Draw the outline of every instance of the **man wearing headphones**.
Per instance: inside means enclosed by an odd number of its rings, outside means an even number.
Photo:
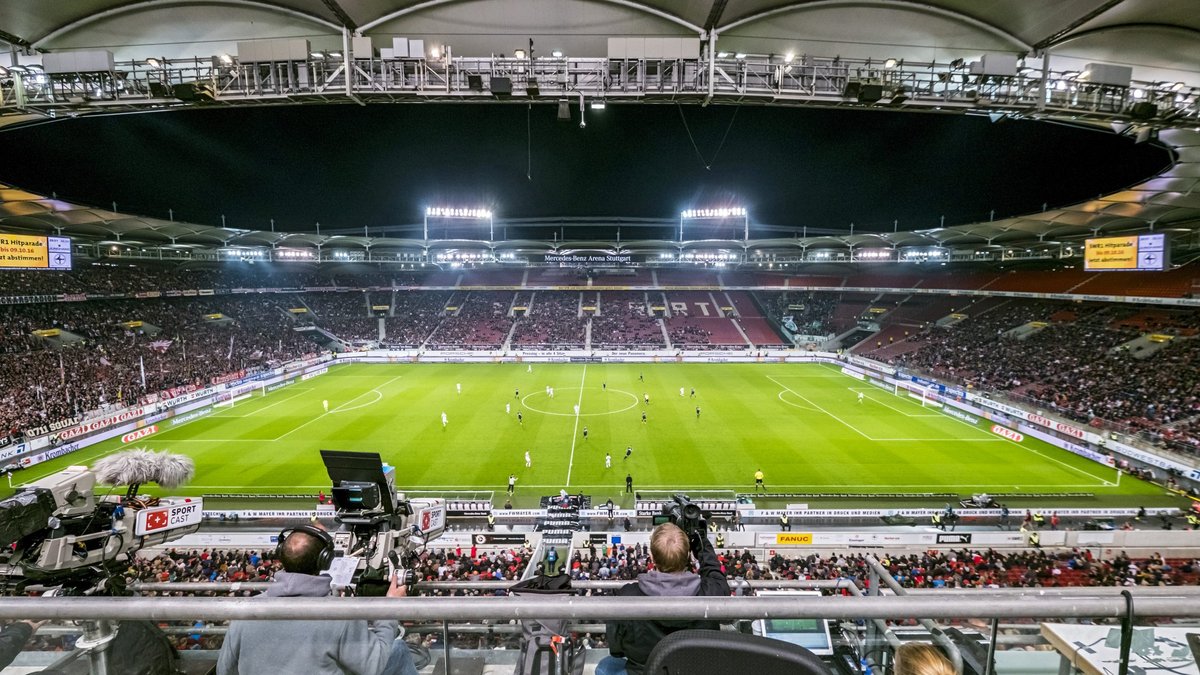
[[[261,675],[271,673],[302,673],[314,675],[418,675],[407,645],[398,635],[398,621],[376,621],[370,626],[366,620],[332,620],[268,621],[232,621],[219,655],[217,675]],[[274,582],[264,595],[268,597],[326,597],[331,595],[331,578],[320,573],[329,568],[334,558],[334,545],[331,535],[318,527],[306,525],[280,533],[277,555],[285,570],[277,573]],[[393,598],[405,597],[407,590],[393,579],[386,595]]]

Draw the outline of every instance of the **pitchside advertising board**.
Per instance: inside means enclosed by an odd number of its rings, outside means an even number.
[[[1085,270],[1090,271],[1162,271],[1166,269],[1170,259],[1168,243],[1165,234],[1146,234],[1133,236],[1090,239],[1085,241]]]
[[[70,239],[63,237],[52,237],[4,234],[0,236],[0,268],[25,269],[70,270],[72,266],[71,243]]]

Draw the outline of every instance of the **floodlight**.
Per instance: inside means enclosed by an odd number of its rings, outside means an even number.
[[[146,64],[153,68],[161,68],[161,62],[156,58],[151,57],[146,59]]]
[[[601,110],[605,109],[606,105],[605,100],[595,100],[590,103],[591,110]]]
[[[1134,99],[1142,99],[1145,95],[1145,91],[1141,89],[1132,89],[1132,95]]]
[[[430,48],[430,55],[432,59],[439,59],[441,53],[438,47],[435,46]]]
[[[717,53],[717,58],[727,58],[731,55],[730,54],[729,52],[722,51]]]
[[[735,54],[735,58],[741,60],[746,58],[748,54],[739,52]]]
[[[887,58],[884,63],[884,68],[889,69],[894,69],[898,64],[897,59],[893,58]]]
[[[515,49],[514,52],[514,58],[518,59],[522,59],[526,58],[526,51],[523,49]]]
[[[9,73],[9,69],[3,66],[0,66],[0,77],[7,76]]]
[[[560,50],[553,50],[551,55],[555,58],[562,58],[564,53]]]
[[[1186,87],[1185,83],[1181,82],[1175,82],[1170,88],[1175,91],[1180,91]]]
[[[333,51],[329,52],[329,57],[338,59],[342,58],[342,53],[339,51]]]
[[[227,54],[220,54],[218,58],[221,63],[228,65],[233,63],[233,59],[231,55]]]
[[[790,64],[794,61],[795,55],[793,52],[789,52],[784,56],[784,61],[786,64]]]
[[[310,53],[311,58],[316,59],[324,59],[325,56],[323,52],[315,51]]]
[[[493,212],[489,209],[479,208],[444,207],[436,206],[426,207],[425,213],[424,226],[425,239],[428,240],[428,222],[430,217],[453,219],[478,220],[487,220],[489,224],[489,240],[494,238]]]

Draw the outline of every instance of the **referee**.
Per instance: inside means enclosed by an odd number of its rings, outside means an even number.
[[[757,492],[759,488],[762,488],[764,492],[766,492],[764,482],[764,475],[760,468],[755,472],[754,476],[755,480],[755,491]]]

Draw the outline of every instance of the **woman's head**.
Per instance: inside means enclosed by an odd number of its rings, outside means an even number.
[[[916,642],[902,644],[896,651],[895,675],[956,675],[952,664],[939,649],[928,643]]]

